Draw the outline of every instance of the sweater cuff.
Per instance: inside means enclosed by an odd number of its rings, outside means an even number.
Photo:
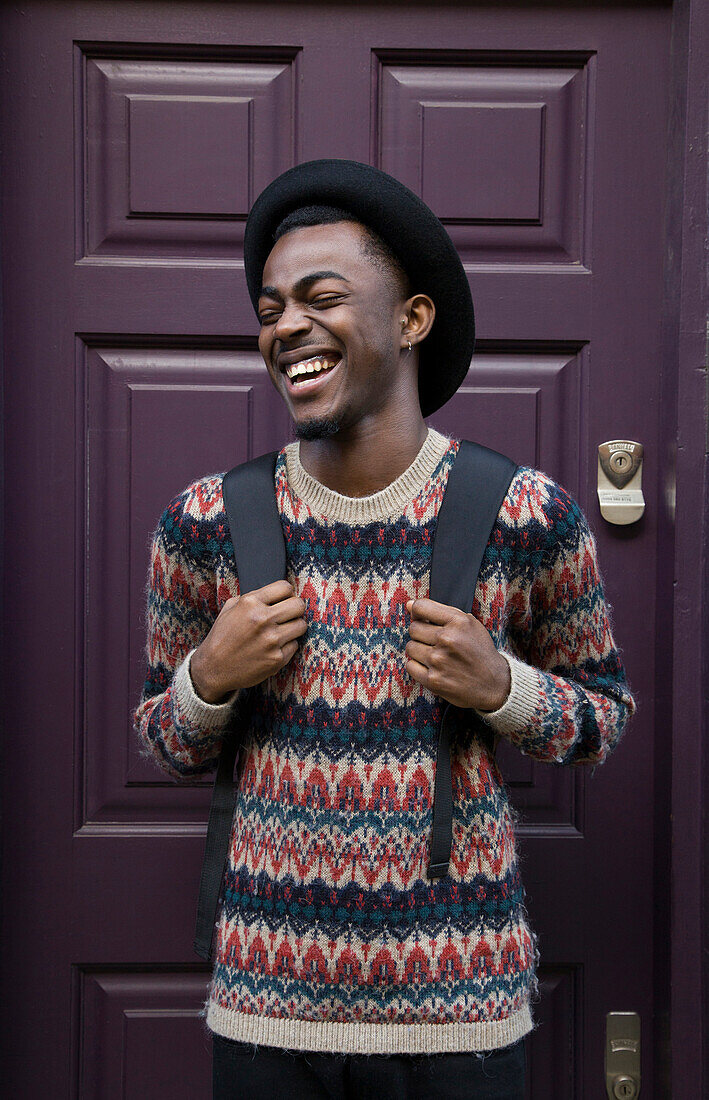
[[[539,670],[521,661],[504,651],[500,651],[510,667],[511,687],[507,699],[499,709],[490,712],[476,711],[497,733],[507,734],[522,730],[528,726],[538,712],[540,701],[544,691]]]
[[[221,729],[228,723],[234,702],[239,694],[239,690],[234,691],[222,704],[212,704],[202,700],[195,690],[190,676],[190,663],[194,650],[192,650],[175,672],[172,687],[176,702],[181,713],[190,725],[197,728]]]

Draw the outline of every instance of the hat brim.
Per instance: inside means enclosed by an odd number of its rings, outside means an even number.
[[[414,293],[426,293],[433,301],[437,312],[431,331],[419,348],[419,397],[423,416],[429,416],[449,400],[460,386],[470,366],[475,340],[474,311],[469,284],[461,260],[444,226],[426,204],[407,187],[383,171],[355,161],[328,159],[307,162],[286,171],[265,188],[255,201],[247,219],[244,244],[245,271],[250,298],[256,311],[265,263],[273,247],[275,230],[286,215],[302,205],[332,205],[349,211],[355,219],[372,228],[389,245],[409,277]]]

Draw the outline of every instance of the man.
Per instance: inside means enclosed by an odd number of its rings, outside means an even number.
[[[201,479],[170,503],[154,536],[149,602],[149,671],[136,721],[145,744],[164,768],[180,778],[212,769],[239,700],[254,687],[240,754],[239,779],[207,1016],[214,1038],[214,1097],[291,1095],[516,1098],[524,1096],[524,1037],[533,1027],[530,1005],[536,991],[536,944],[525,915],[510,807],[489,743],[500,735],[537,760],[563,764],[600,764],[616,743],[634,706],[611,632],[591,534],[574,500],[547,476],[525,467],[515,473],[486,548],[471,613],[429,599],[430,565],[438,512],[459,443],[428,428],[423,418],[450,398],[466,374],[472,352],[473,316],[467,279],[446,231],[420,200],[390,176],[354,162],[320,161],[294,168],[266,188],[249,215],[245,245],[246,278],[260,321],[259,348],[274,385],[288,407],[299,440],[279,452],[274,485],[287,549],[287,578],[251,592],[240,592],[218,476]],[[454,837],[448,873],[435,880],[427,876],[437,733],[446,700],[470,715],[453,745]]]

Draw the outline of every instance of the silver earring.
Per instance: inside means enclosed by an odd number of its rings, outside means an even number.
[[[412,344],[410,340],[410,338],[407,342],[408,350],[410,353],[412,350]]]

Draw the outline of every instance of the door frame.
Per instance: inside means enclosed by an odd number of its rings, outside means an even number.
[[[663,326],[663,454],[659,457],[665,469],[659,501],[658,623],[672,623],[671,638],[657,637],[656,664],[659,711],[656,729],[670,728],[672,736],[656,748],[658,834],[667,836],[664,859],[658,858],[657,900],[668,898],[670,951],[660,958],[661,931],[655,938],[658,979],[670,995],[656,997],[656,1005],[668,1004],[668,1018],[659,1018],[659,1034],[667,1037],[658,1067],[658,1081],[665,1081],[667,1096],[703,1096],[709,1086],[709,1044],[704,1040],[709,1024],[709,893],[705,871],[709,847],[709,763],[703,751],[709,715],[706,675],[709,670],[709,572],[708,429],[709,340],[708,336],[709,290],[705,273],[708,239],[706,115],[709,86],[706,61],[709,56],[709,8],[699,0],[675,0],[673,9],[670,101],[667,155],[667,203],[665,227],[665,292]]]

